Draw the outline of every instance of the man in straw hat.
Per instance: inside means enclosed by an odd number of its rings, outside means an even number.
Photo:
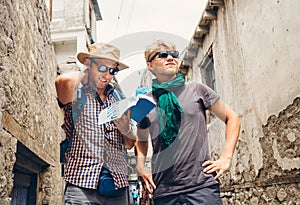
[[[63,128],[66,134],[67,139],[71,137],[71,145],[65,156],[66,165],[65,163],[64,179],[67,183],[65,192],[64,203],[67,204],[128,204],[127,188],[129,185],[127,179],[127,165],[125,159],[124,147],[128,149],[132,148],[135,142],[135,135],[132,131],[130,125],[130,112],[123,115],[120,119],[102,124],[98,124],[98,118],[101,111],[117,101],[120,95],[110,83],[113,77],[119,71],[128,68],[128,66],[119,61],[120,55],[119,49],[112,45],[103,43],[97,43],[89,46],[89,53],[80,52],[77,56],[78,60],[88,68],[82,72],[70,72],[58,76],[55,82],[58,100],[60,106],[64,112],[64,121]],[[109,185],[101,178],[108,178]],[[75,92],[81,83],[82,88]]]

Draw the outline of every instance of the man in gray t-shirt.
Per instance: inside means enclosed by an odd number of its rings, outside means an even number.
[[[145,50],[145,56],[148,68],[157,78],[153,80],[152,87],[152,92],[148,94],[152,96],[157,103],[157,107],[150,112],[138,125],[138,141],[136,146],[137,154],[137,171],[149,193],[154,194],[154,198],[155,204],[174,204],[178,203],[195,204],[221,204],[218,179],[223,173],[229,169],[230,164],[238,138],[240,126],[239,119],[234,111],[225,104],[214,91],[205,85],[195,82],[187,83],[182,75],[178,74],[178,51],[173,43],[162,41],[157,41]],[[226,123],[226,137],[224,149],[219,160],[214,161],[210,160],[210,156],[208,144],[205,111],[210,109],[213,113]],[[148,146],[147,138],[150,133],[153,148],[152,165],[152,175],[144,166],[144,162]]]

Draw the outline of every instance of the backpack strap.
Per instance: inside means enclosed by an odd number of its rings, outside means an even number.
[[[84,106],[86,102],[86,96],[85,92],[82,91],[82,88],[77,88],[77,101],[73,104],[72,109],[72,122],[70,132],[69,140],[67,150],[66,150],[67,152],[70,151],[72,145],[72,141],[74,128],[75,122],[82,111]]]
[[[63,140],[60,144],[60,157],[61,169],[62,177],[64,174],[65,154],[70,151],[72,145],[72,141],[74,129],[74,125],[76,120],[80,114],[83,109],[84,105],[86,102],[86,96],[85,92],[82,91],[82,88],[78,88],[76,92],[77,92],[77,101],[72,104],[72,121],[70,129],[70,135],[67,139]]]

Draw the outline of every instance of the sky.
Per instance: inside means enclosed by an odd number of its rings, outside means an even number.
[[[158,31],[172,33],[181,36],[181,37],[190,39],[196,26],[199,21],[205,4],[208,0],[184,0],[186,1],[178,0],[98,0],[100,7],[101,14],[103,18],[99,23],[101,30],[99,33],[99,38],[104,41],[109,41],[124,35],[142,31]]]
[[[122,75],[118,73],[117,78],[125,94],[130,96],[134,94],[140,80],[141,70],[145,69],[146,65],[145,61],[143,57],[143,52],[146,46],[151,44],[155,40],[160,39],[172,41],[176,44],[178,52],[183,52],[192,37],[203,12],[207,0],[119,0],[98,0],[101,14],[103,19],[97,23],[98,31],[97,40],[103,42],[109,42],[119,47],[121,51],[121,57],[122,61],[130,66],[130,68],[122,71]],[[126,82],[129,76],[132,83],[128,86]]]

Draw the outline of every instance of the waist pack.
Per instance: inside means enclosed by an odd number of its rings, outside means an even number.
[[[126,189],[126,187],[120,188],[121,189],[116,189],[113,178],[108,169],[107,169],[103,167],[100,176],[100,178],[98,186],[98,192],[100,195],[109,196],[117,196],[122,194]]]

